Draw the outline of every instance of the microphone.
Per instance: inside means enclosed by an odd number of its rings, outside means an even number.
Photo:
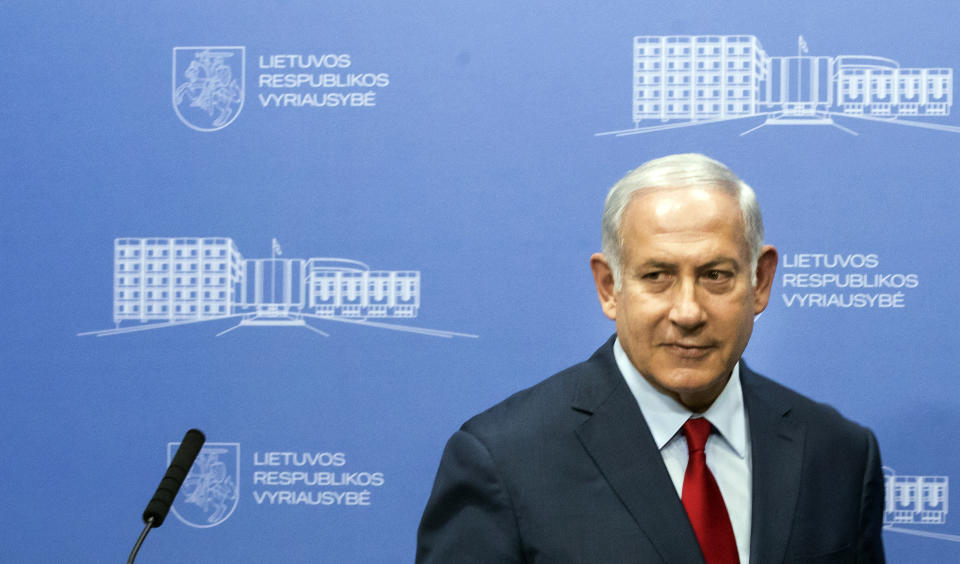
[[[144,523],[150,523],[153,528],[161,526],[181,486],[203,445],[205,441],[205,435],[198,429],[190,429],[184,437],[153,497],[147,506],[142,516]]]
[[[128,558],[127,563],[132,564],[148,532],[153,528],[159,527],[165,519],[177,494],[190,470],[205,441],[205,435],[198,429],[190,429],[185,435],[154,495],[142,515],[145,526],[134,546]]]

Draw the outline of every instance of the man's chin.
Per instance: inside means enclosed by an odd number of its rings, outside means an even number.
[[[677,367],[666,372],[663,378],[657,378],[659,386],[676,395],[693,395],[708,394],[715,390],[721,390],[729,377],[730,373],[718,373],[717,369]]]

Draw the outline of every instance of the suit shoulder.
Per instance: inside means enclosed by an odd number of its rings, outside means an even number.
[[[575,410],[573,405],[583,389],[612,389],[620,379],[619,372],[613,363],[612,368],[602,350],[589,359],[565,369],[530,387],[518,392],[468,420],[461,428],[487,444],[508,444],[517,446],[548,438],[552,435],[572,430],[584,420],[585,415]]]
[[[780,405],[790,417],[813,429],[818,429],[835,434],[862,437],[866,434],[871,434],[870,430],[845,416],[834,407],[826,403],[815,400],[784,385],[751,371],[749,373],[750,385],[756,396],[765,401],[772,401]]]
[[[463,426],[463,430],[480,432],[494,428],[511,427],[528,423],[530,418],[544,412],[557,411],[568,408],[577,389],[579,382],[585,371],[583,362],[565,369],[532,386],[517,392],[507,398],[469,419]]]

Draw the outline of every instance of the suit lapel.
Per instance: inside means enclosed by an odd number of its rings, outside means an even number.
[[[783,562],[799,494],[805,431],[803,426],[789,417],[790,407],[766,381],[741,364],[741,377],[745,406],[749,420],[753,476],[751,542],[751,562]]]
[[[619,373],[612,355],[611,341],[592,358],[597,369],[583,380],[573,408],[591,415],[577,431],[579,440],[624,505],[665,562],[703,563],[697,541],[682,505],[639,407]]]

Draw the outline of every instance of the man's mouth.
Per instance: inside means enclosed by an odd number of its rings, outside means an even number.
[[[662,346],[672,354],[679,357],[689,359],[699,359],[705,357],[714,349],[714,345],[704,344],[691,344],[685,343],[673,342],[671,343],[666,343]]]

